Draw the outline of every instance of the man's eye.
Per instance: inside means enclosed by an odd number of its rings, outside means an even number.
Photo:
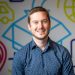
[[[47,23],[49,21],[47,20],[43,20],[43,23]]]
[[[36,21],[33,23],[38,24],[38,22]]]

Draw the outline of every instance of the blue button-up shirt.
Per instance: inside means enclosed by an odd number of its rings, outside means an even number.
[[[49,39],[47,44],[45,50],[43,51],[37,46],[33,40],[25,46],[19,51],[16,53],[13,61],[12,71],[12,75],[74,75],[73,65],[70,54],[69,53],[67,49],[60,45],[56,43]]]

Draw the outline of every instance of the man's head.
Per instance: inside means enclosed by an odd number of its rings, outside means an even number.
[[[30,23],[30,15],[34,14],[32,13],[41,12],[39,11],[45,12],[47,16],[49,21],[50,21],[50,17],[48,11],[44,8],[40,6],[36,7],[35,7],[30,10],[28,17],[28,23]]]
[[[42,40],[48,37],[49,32],[51,24],[50,25],[50,20],[48,12],[45,8],[41,7],[34,7],[36,8],[32,8],[29,15],[28,20],[28,27],[31,32],[33,36],[33,38],[37,39],[38,40]]]

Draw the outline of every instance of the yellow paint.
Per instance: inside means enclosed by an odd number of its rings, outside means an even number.
[[[68,19],[73,22],[75,22],[75,0],[65,0],[65,2],[64,2],[64,11]],[[70,15],[68,11],[71,11],[71,14]],[[71,4],[70,5],[68,3],[70,1]],[[68,5],[67,4],[68,4]]]
[[[3,1],[0,1],[0,22],[4,23],[2,24],[7,24],[15,19],[14,9],[13,11],[12,7],[11,9],[7,2]],[[9,16],[10,12],[11,14],[11,19]]]
[[[57,0],[57,8],[59,8],[60,2],[60,0]]]
[[[12,70],[8,69],[8,75],[11,75],[11,71]]]

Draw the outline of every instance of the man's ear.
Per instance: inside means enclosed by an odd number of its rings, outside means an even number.
[[[28,29],[31,30],[31,26],[32,25],[28,24]]]

